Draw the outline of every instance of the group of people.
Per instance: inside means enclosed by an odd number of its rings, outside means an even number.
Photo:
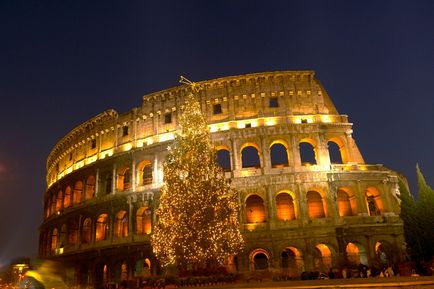
[[[375,266],[371,267],[363,264],[359,264],[356,268],[343,268],[339,270],[330,268],[329,272],[327,274],[328,278],[333,279],[341,278],[345,279],[350,278],[359,278],[380,277],[391,277],[395,276],[396,269],[394,270],[391,265],[380,268]]]

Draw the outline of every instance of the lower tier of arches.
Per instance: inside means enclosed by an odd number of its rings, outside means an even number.
[[[226,265],[228,271],[235,273],[245,273],[256,271],[269,270],[293,278],[299,278],[303,271],[312,271],[327,272],[331,269],[338,268],[355,268],[361,264],[380,268],[389,265],[395,264],[404,260],[402,226],[380,226],[352,228],[327,228],[301,232],[290,232],[286,230],[263,233],[253,233],[245,235],[246,245],[244,251],[230,259]],[[136,287],[147,277],[162,275],[163,271],[153,253],[149,242],[123,244],[111,247],[89,249],[70,254],[60,255],[50,258],[62,263],[65,267],[65,277],[68,285],[74,285],[91,286],[95,288],[107,288],[125,281]]]

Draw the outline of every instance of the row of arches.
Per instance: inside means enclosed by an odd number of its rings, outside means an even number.
[[[290,157],[289,146],[287,142],[283,140],[274,140],[269,147],[269,154],[271,166],[273,168],[289,167],[290,163]],[[254,143],[246,143],[240,148],[241,156],[241,168],[259,168],[263,166],[261,163],[261,158],[260,147]],[[306,165],[319,164],[318,147],[316,143],[313,139],[305,138],[299,142],[300,161],[302,165]],[[344,143],[338,138],[331,138],[327,144],[331,163],[342,163],[347,162],[347,153],[345,152]],[[232,170],[231,157],[230,149],[224,146],[219,146],[217,149],[217,161],[222,168],[226,171]]]
[[[302,272],[307,270],[305,266],[307,256],[305,252],[295,246],[288,246],[281,251],[279,255],[279,266],[283,272],[292,277],[298,277]],[[337,253],[333,247],[323,243],[319,243],[309,250],[311,266],[310,270],[326,272],[331,268],[338,266],[337,261]],[[359,242],[349,242],[345,244],[344,255],[345,259],[344,262],[346,266],[357,266],[360,264],[368,265],[369,259],[367,248]],[[272,257],[271,253],[266,248],[256,248],[250,252],[249,256],[250,268],[251,271],[258,270],[266,270],[272,267],[271,261]],[[392,254],[391,247],[387,242],[381,241],[377,241],[372,249],[374,250],[376,261],[381,264],[386,264],[391,260]]]
[[[45,217],[47,218],[62,210],[81,203],[81,202],[90,200],[94,198],[96,194],[96,182],[99,181],[100,185],[99,194],[104,195],[112,193],[113,187],[113,172],[109,172],[97,181],[95,175],[90,175],[84,180],[77,180],[70,185],[66,185],[63,189],[60,189],[47,198],[45,205]],[[153,182],[153,172],[151,160],[144,160],[138,163],[136,172],[137,174],[136,178],[138,187],[150,184]],[[127,191],[131,189],[131,184],[132,180],[131,169],[127,166],[121,166],[115,171],[116,184],[115,191]]]
[[[300,205],[292,192],[288,191],[282,191],[276,195],[275,199],[276,215],[278,221],[289,221],[298,219],[300,215]],[[250,194],[245,200],[245,213],[246,223],[263,223],[267,221],[266,206],[262,197],[256,194]],[[360,210],[358,206],[357,198],[351,190],[345,187],[342,187],[337,190],[336,196],[337,214],[341,217],[353,216],[357,215]],[[324,218],[329,216],[329,209],[324,196],[315,190],[309,190],[305,196],[306,200],[307,216],[311,219]],[[380,215],[384,210],[383,201],[380,192],[374,187],[368,187],[365,193],[364,199],[366,203],[366,210],[370,216],[375,216]]]
[[[123,281],[135,280],[139,281],[156,273],[155,271],[156,267],[154,260],[151,258],[149,253],[137,252],[138,256],[131,256],[125,258],[124,254],[120,254],[120,256],[116,258],[110,257],[103,257],[102,260],[98,260],[95,265],[83,263],[79,263],[73,268],[68,269],[75,271],[70,276],[69,282],[82,285],[87,285],[97,287],[109,287],[109,284],[119,283]]]
[[[45,255],[62,253],[65,248],[70,248],[79,245],[89,245],[95,242],[109,240],[111,236],[115,239],[119,239],[128,237],[130,233],[129,219],[127,210],[121,210],[111,217],[108,213],[101,213],[96,218],[86,217],[80,222],[78,218],[73,218],[60,226],[60,228],[53,228],[42,233],[42,249]],[[152,229],[152,210],[148,207],[141,207],[136,210],[134,224],[134,230],[136,235],[147,235],[151,233]],[[111,235],[111,230],[113,230]]]

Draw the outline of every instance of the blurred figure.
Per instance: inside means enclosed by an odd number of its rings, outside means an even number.
[[[20,289],[67,289],[67,287],[59,273],[60,265],[53,261],[45,260],[38,266],[37,270],[31,270],[26,272],[24,279],[20,284]]]

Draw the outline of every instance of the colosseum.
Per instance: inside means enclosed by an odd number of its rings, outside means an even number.
[[[305,271],[323,271],[344,266],[396,262],[403,259],[403,225],[399,215],[399,192],[396,173],[379,164],[366,164],[352,136],[353,130],[347,116],[339,113],[313,71],[284,71],[260,73],[226,77],[199,82],[203,89],[197,94],[217,151],[217,159],[231,183],[239,192],[240,216],[240,228],[246,243],[244,251],[227,263],[229,270],[244,272],[267,269],[279,270],[294,277]],[[98,286],[118,283],[122,280],[137,282],[145,277],[160,274],[161,270],[152,252],[150,237],[156,218],[155,211],[159,201],[159,190],[163,182],[162,169],[168,146],[173,140],[178,127],[178,117],[185,98],[191,92],[191,86],[183,85],[143,96],[143,104],[125,113],[108,110],[79,125],[62,138],[50,152],[46,165],[47,188],[44,197],[44,220],[40,228],[39,256],[60,261],[66,266],[66,276],[69,283]]]

